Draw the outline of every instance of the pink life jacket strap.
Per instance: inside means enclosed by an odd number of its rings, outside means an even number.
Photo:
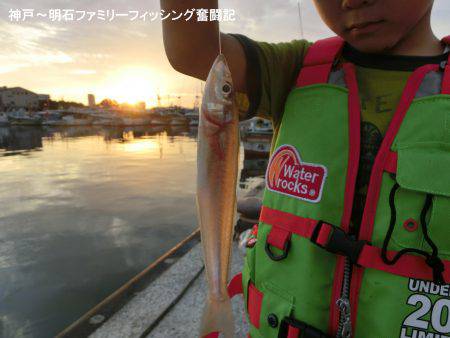
[[[445,94],[450,95],[450,54],[449,57],[445,66],[444,71],[444,75],[442,85],[442,94]],[[450,36],[447,36],[442,39],[442,41],[443,43],[449,46],[450,46]]]
[[[392,174],[396,174],[397,172],[398,153],[397,152],[389,151],[388,155],[387,156],[384,168],[385,171],[390,173]]]
[[[310,46],[304,59],[302,68],[297,79],[296,85],[299,87],[322,83],[327,83],[334,61],[343,48],[344,42],[342,38],[335,36],[327,39],[319,40]]]

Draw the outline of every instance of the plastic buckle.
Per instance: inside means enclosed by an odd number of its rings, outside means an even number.
[[[279,255],[274,254],[271,249],[271,245],[266,241],[265,246],[265,250],[270,259],[271,259],[274,261],[279,261],[284,259],[287,257],[290,247],[290,238],[288,238],[284,244],[284,246],[281,254]]]
[[[306,323],[295,319],[291,317],[285,317],[282,321],[280,325],[280,329],[279,331],[278,338],[288,338],[289,327],[297,328],[300,332],[299,337],[304,338],[330,338],[332,337],[318,329],[314,327],[309,325]]]
[[[315,228],[311,237],[311,242],[324,249],[331,253],[343,255],[348,257],[352,263],[356,265],[361,252],[364,246],[369,242],[361,240],[357,240],[350,235],[346,233],[343,229],[331,224],[325,222],[321,220],[317,224]],[[322,245],[316,242],[322,228],[325,224],[331,227],[331,232],[328,241],[326,245]]]

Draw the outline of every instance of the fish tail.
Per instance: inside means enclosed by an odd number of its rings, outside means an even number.
[[[201,323],[200,332],[200,337],[204,337],[211,333],[220,333],[226,338],[234,338],[234,323],[232,310],[231,301],[229,297],[222,299],[213,299],[209,296],[204,307],[203,315]]]

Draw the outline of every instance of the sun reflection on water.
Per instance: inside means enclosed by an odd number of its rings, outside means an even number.
[[[129,142],[127,142],[123,143],[123,150],[127,152],[140,153],[144,153],[157,151],[159,149],[160,145],[156,140],[152,139],[136,139]]]

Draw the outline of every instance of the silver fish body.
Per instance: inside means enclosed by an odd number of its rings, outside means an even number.
[[[201,337],[212,332],[220,332],[227,338],[234,337],[234,326],[230,300],[227,291],[227,287],[236,204],[236,189],[238,169],[239,145],[238,111],[235,104],[232,78],[224,55],[220,54],[215,60],[207,78],[200,113],[198,135],[197,168],[197,203],[208,288],[208,293],[203,315],[200,332]]]

